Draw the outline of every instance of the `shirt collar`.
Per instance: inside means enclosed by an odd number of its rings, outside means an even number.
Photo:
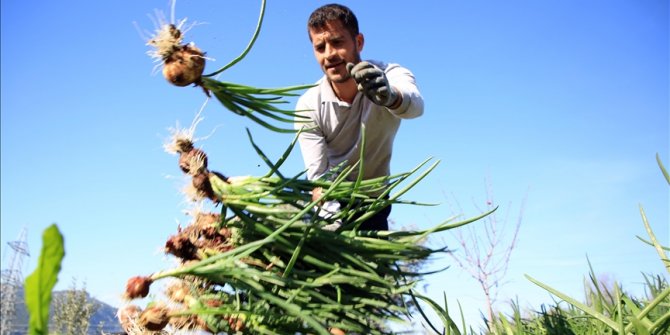
[[[330,83],[325,75],[320,79],[321,102],[323,103],[327,102],[331,103],[336,104],[340,107],[351,107],[353,105],[339,99],[334,92]],[[361,94],[362,93],[358,92],[355,98],[353,103],[357,103],[355,101],[361,98]]]
[[[325,75],[324,75],[320,81],[321,99],[325,102],[340,102],[339,98],[336,96],[334,92],[330,83]]]

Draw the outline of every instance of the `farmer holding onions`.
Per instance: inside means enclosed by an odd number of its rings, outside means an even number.
[[[309,16],[308,31],[315,58],[325,75],[299,98],[296,108],[307,121],[295,122],[296,129],[303,129],[299,136],[299,142],[307,171],[307,177],[311,180],[322,178],[334,167],[345,161],[351,166],[359,160],[361,147],[361,131],[364,124],[365,144],[363,160],[363,180],[390,175],[390,163],[394,139],[402,119],[416,118],[423,114],[424,103],[412,73],[407,69],[395,64],[372,61],[362,61],[360,55],[364,45],[364,36],[359,31],[357,18],[349,8],[336,4],[328,4],[317,9]],[[392,209],[389,205],[360,226],[359,230],[388,230],[388,217]],[[348,180],[356,180],[360,171],[354,171],[348,176]],[[322,190],[317,188],[312,195],[314,199],[319,198]],[[330,202],[326,207],[336,210],[339,204]]]

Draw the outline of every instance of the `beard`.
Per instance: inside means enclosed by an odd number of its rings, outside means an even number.
[[[336,83],[338,84],[346,82],[350,79],[352,78],[350,74],[350,73],[347,72],[343,75],[337,74],[333,75],[327,74],[327,76],[328,80],[332,83]]]

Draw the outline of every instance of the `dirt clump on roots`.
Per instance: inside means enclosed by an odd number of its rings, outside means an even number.
[[[194,46],[190,45],[183,45],[180,49],[172,53],[169,58],[164,60],[163,75],[167,81],[177,86],[187,86],[193,84],[199,85],[205,66],[205,60],[203,52]]]
[[[180,28],[183,24],[183,22],[178,25],[172,24],[165,24],[158,30],[153,38],[147,44],[154,47],[155,51],[151,52],[151,56],[163,62],[163,68],[162,73],[166,80],[176,86],[187,86],[191,84],[200,85],[205,66],[205,54],[192,43],[183,43],[183,35]]]
[[[165,247],[165,252],[174,255],[183,261],[198,260],[202,259],[209,254],[225,252],[234,248],[231,238],[231,231],[227,228],[219,228],[220,215],[212,213],[197,213],[193,223],[184,228],[180,228],[176,234],[171,236],[167,241]]]

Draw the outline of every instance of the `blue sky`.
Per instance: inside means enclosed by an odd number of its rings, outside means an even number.
[[[597,273],[620,281],[629,292],[642,290],[642,272],[660,274],[664,270],[654,251],[637,240],[635,235],[646,236],[637,206],[642,205],[661,243],[670,245],[668,188],[656,163],[656,153],[669,167],[669,10],[667,0],[518,1],[396,1],[340,2],[354,9],[366,39],[362,57],[399,63],[413,70],[425,100],[425,116],[404,122],[396,139],[392,171],[407,171],[430,156],[441,164],[404,197],[408,200],[442,203],[434,207],[395,206],[391,217],[398,226],[431,227],[454,214],[448,203],[461,203],[465,217],[473,216],[486,200],[486,181],[490,181],[496,202],[515,219],[525,197],[519,240],[504,284],[499,293],[499,310],[507,311],[506,301],[518,298],[522,307],[537,308],[539,302],[551,302],[551,296],[524,278],[524,273],[578,298],[582,297],[582,280],[588,271],[587,255]],[[168,236],[189,219],[182,211],[188,207],[179,191],[185,182],[173,157],[161,148],[172,126],[189,124],[206,100],[200,88],[176,88],[152,71],[155,64],[147,55],[146,36],[156,28],[150,18],[158,9],[169,15],[169,1],[96,2],[72,0],[56,1],[2,1],[1,20],[1,233],[3,270],[9,261],[7,242],[17,238],[22,228],[27,228],[31,257],[24,261],[24,276],[34,269],[44,228],[56,222],[65,236],[66,252],[58,288],[67,288],[75,277],[92,295],[117,306],[127,278],[173,266],[160,250]],[[313,83],[321,76],[308,42],[305,23],[310,11],[327,1],[270,1],[267,5],[264,26],[253,50],[242,62],[223,73],[220,79],[249,85],[271,87]],[[267,172],[246,139],[246,126],[270,157],[279,157],[293,136],[268,132],[211,101],[205,105],[196,136],[208,137],[199,142],[210,158],[210,167],[228,175],[258,175]],[[176,3],[176,17],[198,23],[185,35],[211,57],[206,73],[225,64],[243,51],[255,27],[261,1],[182,1]],[[440,299],[444,290],[453,302],[460,301],[472,323],[478,322],[478,312],[485,305],[475,282],[455,266],[426,280],[428,293]],[[283,167],[288,173],[302,171],[302,161],[297,149]],[[456,246],[452,235],[445,234],[436,241]],[[454,263],[446,257],[435,264],[446,265]]]

